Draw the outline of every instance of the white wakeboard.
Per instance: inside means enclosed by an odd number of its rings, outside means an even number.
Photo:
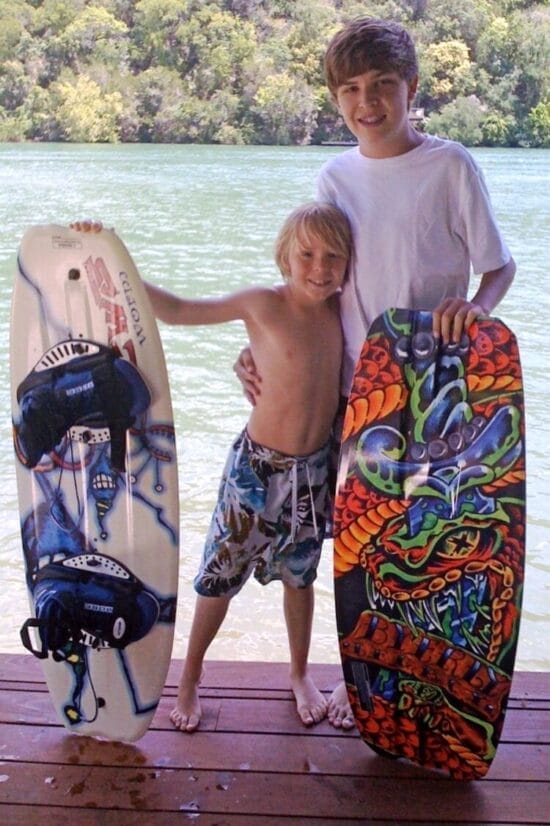
[[[12,410],[21,531],[31,615],[21,630],[24,645],[42,660],[49,692],[61,721],[71,732],[133,742],[146,732],[161,695],[171,657],[176,609],[179,554],[179,510],[175,435],[168,380],[160,338],[143,283],[126,247],[112,230],[84,234],[59,225],[31,226],[21,241],[13,294],[10,339]]]

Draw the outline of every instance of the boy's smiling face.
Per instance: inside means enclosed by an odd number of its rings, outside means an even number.
[[[308,303],[319,303],[325,301],[332,295],[340,289],[344,281],[348,262],[348,256],[327,241],[312,233],[303,232],[291,245],[288,256],[289,274],[286,279],[293,292]]]
[[[393,157],[408,151],[421,141],[422,137],[410,124],[408,115],[410,106],[416,92],[418,78],[414,77],[409,83],[395,71],[371,69],[350,79],[339,85],[336,91],[335,101],[347,126],[357,139],[361,153],[368,157],[377,158]]]

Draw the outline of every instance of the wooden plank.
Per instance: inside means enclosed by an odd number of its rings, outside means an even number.
[[[304,728],[294,713],[294,704],[292,700],[267,703],[261,699],[225,699],[214,709],[217,716],[215,726],[216,731],[239,731],[246,732],[260,729],[267,733],[296,733],[303,732]],[[505,742],[546,743],[549,739],[549,727],[541,724],[541,714],[530,709],[519,711],[512,708],[506,716],[501,740]],[[322,726],[316,726],[308,730],[310,736],[321,736],[324,732]],[[211,701],[204,704],[209,711],[207,723],[212,724],[213,712]],[[160,711],[168,715],[169,705],[164,698],[159,707]],[[546,713],[550,724],[550,714]]]
[[[229,687],[233,686],[275,688],[284,689],[288,688],[288,663],[249,661],[244,669],[241,661],[207,661],[206,666],[206,683],[211,686]],[[11,680],[23,682],[45,682],[40,661],[29,654],[0,653],[0,680],[9,676]],[[341,679],[342,671],[338,664],[314,664],[310,667],[315,680],[328,682],[327,689],[331,689]],[[177,686],[182,666],[182,659],[173,659],[170,665],[166,681],[167,686]]]
[[[241,688],[211,687],[202,684],[201,689],[201,699],[257,699],[261,697],[262,701],[281,700],[293,702],[292,694],[289,689]],[[0,680],[0,721],[2,717],[2,692],[13,692],[14,697],[17,692],[24,694],[34,693],[47,695],[48,691],[45,683],[38,683],[26,684],[19,681],[5,680]],[[545,711],[550,713],[550,697],[545,699],[534,699],[529,697],[524,699],[511,698],[508,704],[508,710],[531,710],[539,712]],[[163,694],[163,705],[173,704],[177,695],[177,687],[165,687]],[[330,690],[324,689],[323,693],[328,697]]]
[[[289,689],[271,689],[247,687],[243,688],[235,687],[231,688],[216,686],[201,685],[201,698],[225,698],[240,699],[257,698],[261,696],[262,700],[279,700],[292,701],[292,695]],[[2,691],[8,691],[25,693],[34,692],[48,694],[46,683],[24,683],[12,680],[0,680],[0,699]],[[550,697],[540,699],[528,697],[523,699],[511,698],[508,704],[508,709],[532,709],[538,711],[550,711]],[[174,702],[177,695],[177,687],[166,686],[163,693],[163,698],[168,702]],[[328,697],[331,689],[320,689]],[[0,700],[0,720],[2,709]]]
[[[150,731],[136,744],[111,743],[65,733],[60,727],[46,726],[4,725],[1,730],[0,747],[0,761],[46,763],[62,765],[88,765],[167,768],[183,768],[267,772],[277,771],[283,766],[286,771],[299,774],[323,774],[353,776],[427,777],[433,774],[403,762],[388,761],[379,757],[355,735],[340,735],[323,723],[326,733],[325,737],[309,737],[279,734],[243,733],[224,734],[200,731],[192,735],[185,735],[174,731],[166,732]],[[501,744],[488,776],[490,780],[521,780],[544,781],[550,779],[550,745],[536,746],[517,744]]]
[[[380,777],[360,779],[318,775],[294,775],[286,772],[274,773],[160,769],[119,767],[115,774],[110,768],[73,766],[39,765],[23,762],[9,765],[9,777],[2,785],[2,801],[11,804],[38,805],[44,801],[46,787],[49,805],[65,807],[69,818],[71,806],[110,809],[116,799],[116,809],[174,812],[184,812],[190,815],[229,813],[262,816],[288,815],[301,818],[314,817],[320,814],[327,818],[384,818],[404,822],[410,816],[413,803],[415,820],[434,821],[434,799],[437,799],[437,822],[461,822],[466,808],[473,816],[469,823],[485,823],[497,820],[510,824],[541,822],[548,816],[550,800],[550,783],[515,782],[512,796],[508,781],[462,784],[440,778],[418,779],[401,778],[398,784],[393,778]]]
[[[327,723],[307,729],[302,724],[296,714],[294,701],[290,694],[285,698],[271,699],[252,697],[245,698],[221,697],[204,697],[201,731],[242,732],[261,731],[265,733],[306,734],[313,737],[325,734]],[[0,693],[0,718],[3,722],[54,725],[59,723],[47,692],[5,690]],[[512,709],[507,712],[501,742],[511,742],[544,744],[550,740],[550,712],[527,709]],[[173,706],[173,699],[163,697],[150,728],[172,729],[168,714]]]
[[[284,690],[288,690],[288,663],[250,661],[244,664],[238,661],[209,661],[206,663],[204,688],[243,688]],[[37,659],[29,654],[18,654],[0,653],[0,680],[5,679],[15,682],[33,682],[44,683],[41,665]],[[548,672],[516,672],[512,684],[511,699],[537,699],[548,700],[550,696],[550,671]],[[323,691],[331,691],[341,678],[341,667],[337,664],[324,664],[312,663],[311,668],[312,677]],[[182,660],[173,660],[170,666],[166,682],[166,688],[176,688],[182,665]]]
[[[167,814],[163,812],[122,811],[71,807],[70,812],[70,826],[105,826],[106,822],[111,826],[167,826]],[[357,818],[350,819],[317,817],[311,818],[296,818],[292,817],[245,815],[241,814],[235,815],[224,813],[223,819],[216,815],[210,816],[203,814],[195,819],[200,826],[282,826],[301,826],[308,823],[317,826],[351,826],[358,823]],[[60,821],[66,818],[67,810],[61,807],[32,806],[0,806],[0,821],[10,826],[58,826]],[[388,826],[388,820],[368,819],[369,826]],[[504,824],[494,824],[494,826],[504,826]]]
[[[0,655],[0,821],[10,826],[57,825],[62,818],[77,826],[118,826],[163,826],[177,814],[213,826],[296,826],[309,823],[327,826],[350,824],[482,824],[550,824],[550,673],[518,673],[515,678],[501,745],[487,777],[476,783],[460,783],[402,762],[381,759],[362,743],[356,732],[337,732],[326,721],[308,730],[299,722],[289,688],[286,663],[209,663],[203,687],[205,717],[202,728],[191,736],[173,730],[168,716],[174,700],[181,662],[172,663],[161,704],[147,734],[136,744],[111,743],[69,734],[58,722],[44,685],[40,663],[28,655]],[[314,677],[322,689],[329,692],[340,679],[339,665],[313,666]]]

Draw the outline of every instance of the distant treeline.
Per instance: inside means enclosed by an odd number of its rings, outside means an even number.
[[[364,14],[401,21],[412,33],[418,48],[422,78],[414,105],[425,110],[424,129],[474,145],[509,146],[550,146],[549,46],[550,12],[548,3],[529,0],[383,0],[377,3],[354,0],[55,0],[0,0],[0,141],[134,142],[256,144],[303,144],[342,140],[349,137],[329,98],[323,81],[322,58],[329,37],[347,20]]]

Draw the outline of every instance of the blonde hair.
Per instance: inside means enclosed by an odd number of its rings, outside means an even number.
[[[292,246],[301,239],[313,235],[324,241],[337,252],[348,258],[350,257],[352,240],[351,229],[346,215],[337,207],[333,204],[313,201],[299,206],[288,215],[279,232],[275,244],[275,260],[281,272],[284,277],[290,277],[289,256]]]
[[[324,65],[326,82],[330,92],[335,98],[339,86],[352,78],[371,70],[394,71],[403,79],[410,83],[418,74],[418,64],[415,47],[411,37],[404,27],[393,21],[383,20],[367,17],[361,17],[347,23],[330,41],[325,54]]]

